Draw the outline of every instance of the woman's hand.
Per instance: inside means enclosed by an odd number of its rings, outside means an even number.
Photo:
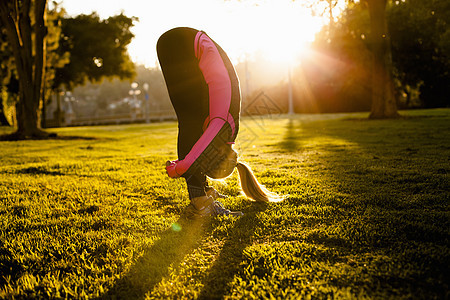
[[[178,161],[179,160],[174,160],[176,161],[167,161],[166,164],[166,173],[167,173],[169,177],[174,178],[178,178],[181,176],[176,172],[176,168]]]

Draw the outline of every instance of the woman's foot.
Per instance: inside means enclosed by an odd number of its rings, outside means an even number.
[[[191,199],[191,203],[196,210],[202,211],[208,207],[214,202],[214,198],[212,196],[206,195],[207,196],[202,196],[193,198]]]
[[[244,215],[242,212],[234,212],[229,210],[224,207],[222,203],[216,200],[211,196],[206,196],[198,197],[191,199],[191,204],[186,208],[185,212],[188,217],[194,219],[212,216],[223,215],[236,217]]]

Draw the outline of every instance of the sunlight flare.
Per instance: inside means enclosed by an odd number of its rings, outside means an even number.
[[[271,21],[266,23],[267,28],[263,28],[265,35],[264,41],[259,47],[265,55],[267,59],[273,62],[286,65],[291,65],[296,63],[298,59],[301,59],[307,51],[309,45],[314,39],[316,33],[320,30],[322,23],[320,19],[314,17],[306,10],[294,2],[273,2],[265,7],[267,19]]]

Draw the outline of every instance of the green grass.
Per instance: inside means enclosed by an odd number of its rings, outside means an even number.
[[[243,120],[237,146],[242,160],[251,165],[260,181],[269,189],[288,196],[284,202],[267,204],[252,203],[240,194],[236,172],[228,180],[212,182],[218,190],[231,196],[223,201],[227,207],[245,212],[244,216],[237,219],[218,217],[205,224],[187,221],[179,216],[189,202],[184,181],[168,178],[163,167],[166,160],[176,158],[176,123],[52,129],[62,138],[51,140],[0,142],[0,298],[135,298],[330,299],[334,298],[383,299],[449,299],[449,235],[450,109],[402,112],[401,120],[367,120],[367,114],[306,115],[293,117],[249,118]],[[0,133],[11,132],[9,128],[0,128]]]

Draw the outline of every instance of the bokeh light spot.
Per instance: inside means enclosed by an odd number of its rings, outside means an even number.
[[[173,223],[171,227],[172,230],[176,232],[182,231],[181,230],[182,228],[180,224],[176,223]]]

